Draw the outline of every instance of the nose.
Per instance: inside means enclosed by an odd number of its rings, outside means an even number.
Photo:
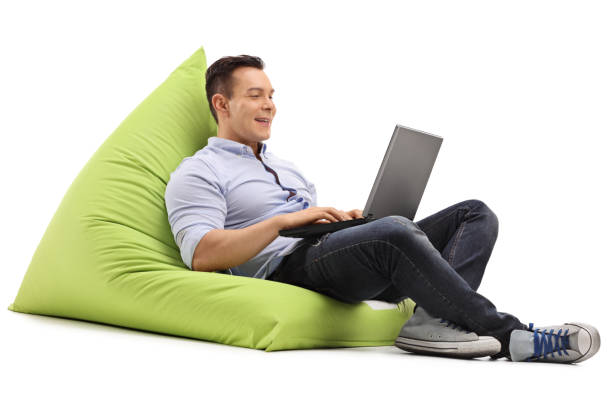
[[[276,109],[275,108],[274,102],[270,99],[266,99],[265,103],[264,104],[264,109],[272,110]]]

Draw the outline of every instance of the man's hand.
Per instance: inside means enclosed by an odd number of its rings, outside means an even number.
[[[348,214],[353,218],[364,218],[362,214],[362,210],[356,209],[354,209],[348,212]]]
[[[347,212],[340,210],[336,210],[344,216],[345,217],[341,220],[349,220],[359,218],[364,218],[362,215],[362,210],[356,209],[354,209]],[[314,223],[321,223],[318,221]],[[328,221],[322,221],[325,222],[330,222]]]
[[[279,229],[288,229],[295,228],[310,224],[317,224],[334,222],[354,219],[355,218],[363,218],[361,210],[356,209],[346,212],[337,209],[333,207],[310,207],[310,208],[290,213],[281,214],[274,216],[278,219]]]

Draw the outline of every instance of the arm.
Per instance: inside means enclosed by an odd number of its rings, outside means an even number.
[[[243,264],[256,255],[279,236],[278,232],[282,228],[279,217],[275,216],[242,229],[230,230],[214,229],[205,234],[196,247],[193,257],[192,264],[194,271],[213,271],[227,269],[234,266]]]
[[[357,209],[348,213],[331,207],[311,207],[307,209],[289,213],[280,214],[245,228],[236,230],[213,229],[207,232],[199,242],[195,249],[192,261],[193,270],[204,271],[213,271],[226,269],[246,262],[253,257],[279,236],[279,230],[294,228],[320,221],[334,222],[342,220],[349,220],[354,218],[350,213],[361,216],[361,211]]]

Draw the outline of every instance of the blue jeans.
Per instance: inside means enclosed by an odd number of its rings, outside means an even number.
[[[528,327],[511,314],[498,312],[493,303],[477,292],[498,235],[498,218],[481,200],[467,200],[449,207],[418,222],[414,222],[402,216],[388,216],[363,224],[302,241],[303,245],[285,257],[268,279],[307,288],[348,303],[358,303],[364,300],[374,299],[397,303],[408,297],[434,316],[450,320],[482,336],[493,336],[502,343],[502,352],[495,357],[507,356],[511,331]]]

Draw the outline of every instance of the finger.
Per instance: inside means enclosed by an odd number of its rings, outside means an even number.
[[[333,212],[330,212],[330,216],[332,217],[333,222],[335,222],[342,221],[343,219],[341,214],[337,211]]]
[[[341,220],[341,215],[332,207],[325,207],[324,210],[324,214],[325,218],[331,220],[331,222],[336,222],[340,220]]]
[[[338,219],[343,221],[352,219],[352,217],[348,214],[345,212],[341,210],[338,210],[334,208],[335,212],[334,214]]]
[[[330,211],[325,211],[323,215],[323,218],[329,220],[331,221],[329,222],[337,222],[339,219],[335,214]]]
[[[358,209],[354,209],[351,211],[351,215],[356,218],[364,218],[362,212],[362,210]]]
[[[336,209],[332,207],[329,207],[328,212],[331,217],[332,217],[334,222],[340,221],[343,219],[341,213]]]
[[[346,220],[350,220],[354,218],[355,217],[351,214],[347,212],[341,211],[341,212],[343,215],[343,219]]]
[[[359,210],[355,209],[352,210],[347,213],[353,218],[358,218],[359,216]]]

